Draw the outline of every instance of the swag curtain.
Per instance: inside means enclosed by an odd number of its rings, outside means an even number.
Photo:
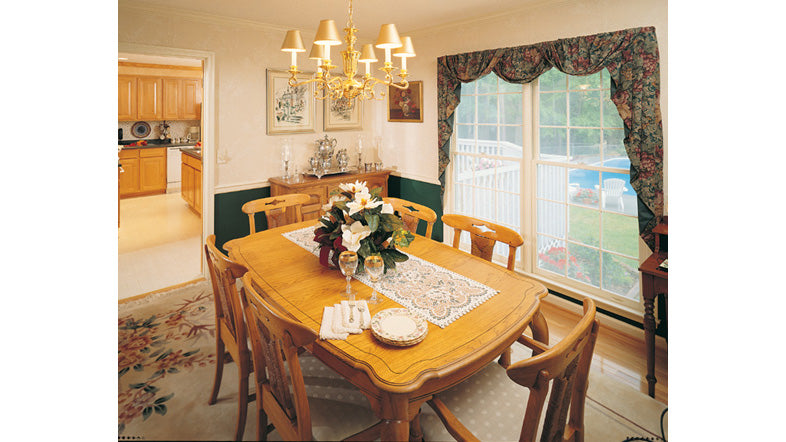
[[[493,71],[501,78],[510,83],[528,83],[552,67],[570,75],[590,75],[607,68],[611,79],[611,97],[624,123],[624,143],[630,162],[630,181],[638,196],[638,215],[640,236],[650,248],[654,248],[653,227],[662,220],[663,212],[663,141],[660,102],[659,56],[654,26],[558,40],[530,45],[496,49],[438,57],[438,112],[439,178],[444,192],[446,168],[450,160],[450,138],[453,132],[455,112],[461,97],[461,84],[473,81]]]

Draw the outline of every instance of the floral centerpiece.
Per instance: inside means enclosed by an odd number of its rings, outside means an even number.
[[[406,229],[400,217],[395,215],[392,205],[383,202],[380,196],[381,188],[368,189],[365,182],[339,184],[339,189],[332,192],[328,203],[322,207],[326,214],[320,218],[321,225],[315,231],[315,240],[320,250],[320,263],[325,266],[338,266],[338,256],[342,251],[349,250],[358,253],[358,271],[362,271],[364,259],[372,255],[379,255],[384,259],[385,271],[395,268],[397,262],[402,262],[408,259],[407,255],[399,251],[396,247],[407,247],[414,239],[414,235]]]

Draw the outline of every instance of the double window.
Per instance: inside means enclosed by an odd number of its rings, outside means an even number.
[[[558,283],[598,296],[620,306],[635,308],[639,303],[637,198],[629,180],[629,161],[623,143],[623,125],[615,106],[609,98],[609,77],[605,70],[590,76],[569,76],[552,68],[533,83],[521,85],[507,83],[492,73],[474,82],[462,85],[462,98],[456,112],[452,159],[451,210],[511,227],[530,240],[526,257],[518,248],[517,267]],[[501,260],[506,258],[507,246],[499,244],[495,251]]]

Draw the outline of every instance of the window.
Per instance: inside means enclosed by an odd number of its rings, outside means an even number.
[[[629,161],[623,143],[623,125],[615,106],[610,100],[609,76],[605,70],[590,76],[569,76],[552,68],[533,83],[524,85],[508,84],[492,73],[472,83],[462,85],[462,98],[456,112],[452,163],[452,208],[454,212],[478,217],[514,228],[531,241],[528,257],[517,256],[517,267],[628,307],[639,305],[637,198],[629,179]],[[508,246],[498,246],[495,251],[505,260]]]

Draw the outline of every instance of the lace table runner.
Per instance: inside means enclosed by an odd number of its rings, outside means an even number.
[[[410,254],[409,260],[397,264],[396,269],[385,274],[375,285],[378,292],[420,315],[430,322],[442,328],[448,325],[495,295],[499,291]],[[319,257],[318,245],[313,241],[316,225],[282,234],[286,238]],[[373,284],[367,274],[358,274],[354,277],[371,288]]]

